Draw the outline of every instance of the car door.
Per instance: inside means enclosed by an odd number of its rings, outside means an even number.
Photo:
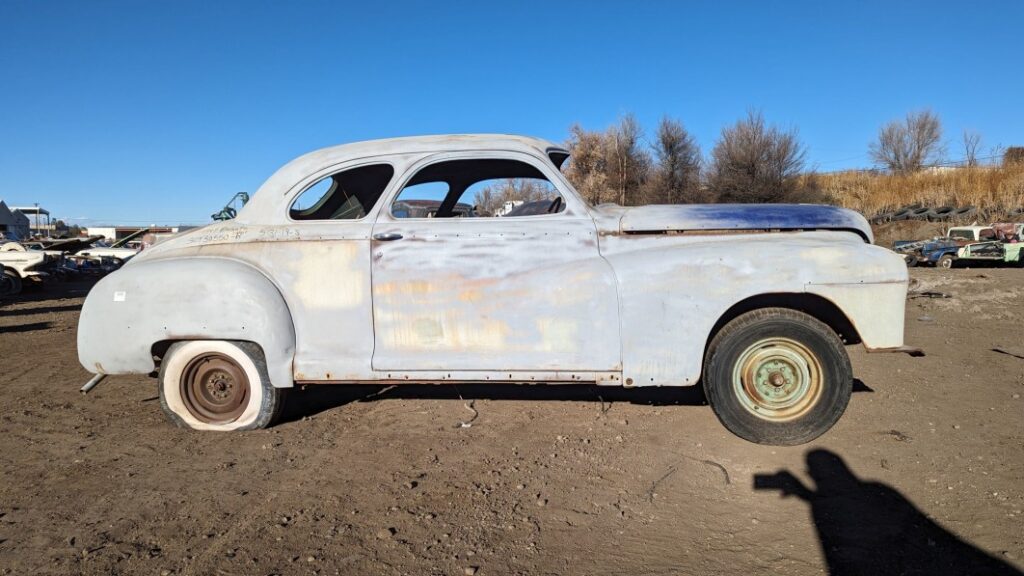
[[[395,187],[373,226],[371,275],[374,329],[373,369],[395,378],[462,379],[485,380],[497,379],[608,380],[617,378],[621,363],[616,286],[612,270],[599,253],[595,224],[585,207],[551,164],[528,154],[507,152],[437,154],[409,170],[402,185]],[[549,195],[528,205],[507,201],[494,212],[513,211],[503,216],[474,215],[474,200],[493,199],[490,189],[478,186],[483,182],[511,183],[522,176],[548,186]],[[439,178],[446,188],[432,199],[407,199],[408,191],[422,185],[437,185]],[[476,185],[475,197],[465,195]]]
[[[289,306],[296,334],[296,346],[293,367],[294,379],[299,382],[372,380],[375,375],[370,364],[372,353],[372,311],[370,295],[370,234],[386,188],[402,172],[404,159],[395,157],[356,160],[326,167],[306,177],[289,199],[286,224],[260,230],[261,241],[231,248],[230,256],[256,262],[277,284]]]

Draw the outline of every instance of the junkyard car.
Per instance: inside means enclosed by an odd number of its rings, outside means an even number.
[[[946,234],[946,237],[957,241],[963,244],[974,242],[984,242],[997,240],[997,231],[991,226],[969,225],[971,226],[961,226],[949,228]]]
[[[282,406],[283,391],[298,383],[579,383],[625,386],[686,386],[702,382],[713,410],[731,432],[761,444],[807,443],[830,428],[845,410],[854,382],[844,344],[862,344],[870,351],[904,351],[903,326],[907,271],[900,257],[871,243],[871,229],[860,214],[835,207],[803,205],[588,206],[559,171],[569,152],[543,140],[510,136],[471,135],[406,138],[350,144],[320,150],[294,160],[272,175],[234,219],[184,233],[147,249],[93,287],[81,314],[77,344],[82,365],[95,374],[157,374],[163,407],[178,425],[207,430],[253,429],[271,425]],[[460,217],[483,189],[514,179],[545,189],[548,207],[524,216]],[[411,200],[438,200],[437,208],[421,218],[406,208]]]
[[[945,236],[921,241],[898,241],[894,243],[894,251],[903,254],[908,266],[926,263],[942,268],[951,268],[959,264],[965,265],[980,264],[1024,265],[1024,244],[1020,243],[1020,235],[1024,225],[1013,223],[1002,223],[989,226],[970,225],[950,228]]]
[[[40,284],[49,276],[49,271],[59,266],[62,260],[61,253],[38,250],[27,250],[20,242],[11,241],[0,244],[0,262],[4,267],[8,293],[12,295],[20,293],[26,282]]]
[[[959,248],[956,255],[958,262],[966,263],[987,262],[994,264],[1017,266],[1024,265],[1024,244],[1018,242],[1006,243],[998,241],[989,241],[969,244]]]

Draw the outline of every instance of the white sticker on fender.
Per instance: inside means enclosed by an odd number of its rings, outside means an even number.
[[[113,295],[113,302],[124,302],[126,299],[126,291],[115,291]]]

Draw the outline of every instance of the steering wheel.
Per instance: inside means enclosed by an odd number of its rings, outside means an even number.
[[[562,200],[561,196],[557,196],[551,203],[546,212],[550,214],[557,213],[560,209],[562,205]]]

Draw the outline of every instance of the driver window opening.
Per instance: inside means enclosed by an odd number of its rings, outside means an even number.
[[[394,168],[388,164],[372,164],[349,169],[330,175],[318,181],[301,193],[292,204],[289,213],[292,220],[352,220],[364,218],[377,202],[394,175]]]
[[[392,205],[392,215],[398,218],[509,217],[543,215],[559,213],[565,210],[564,200],[555,187],[538,169],[528,163],[512,160],[482,159],[478,160],[457,160],[442,162],[425,167],[409,180]]]

